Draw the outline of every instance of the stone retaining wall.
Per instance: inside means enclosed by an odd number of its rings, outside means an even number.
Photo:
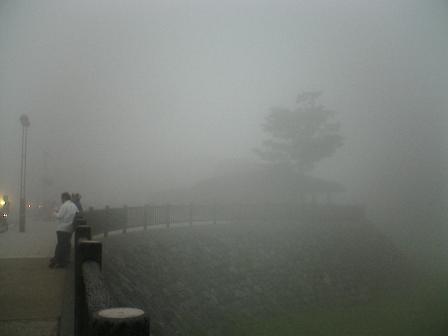
[[[240,223],[154,230],[111,237],[104,240],[104,271],[113,294],[122,305],[137,306],[149,312],[154,335],[188,335],[197,329],[208,335],[220,335],[225,333],[226,325],[231,318],[261,318],[274,314],[300,309],[312,304],[324,304],[332,302],[351,302],[369,299],[376,291],[400,286],[405,280],[407,271],[403,258],[389,241],[366,223],[320,223],[308,224],[286,223],[275,225],[268,223],[240,222]]]

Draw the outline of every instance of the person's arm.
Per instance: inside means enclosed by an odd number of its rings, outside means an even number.
[[[61,218],[65,215],[66,211],[66,208],[64,203],[63,206],[62,204],[58,211],[54,214],[56,218],[60,219]]]

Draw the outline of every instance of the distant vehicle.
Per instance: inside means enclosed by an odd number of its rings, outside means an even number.
[[[8,230],[8,223],[9,207],[9,203],[8,196],[4,195],[5,196],[0,196],[0,232],[4,232]]]
[[[8,215],[7,213],[0,210],[0,233],[8,230],[8,224],[7,219]]]

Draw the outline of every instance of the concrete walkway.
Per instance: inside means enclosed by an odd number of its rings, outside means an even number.
[[[12,222],[9,226],[9,230],[0,234],[0,258],[42,257],[47,258],[53,254],[56,241],[56,222],[52,221],[47,221],[27,220],[25,233],[20,233],[17,223]]]
[[[26,336],[58,336],[59,323],[63,306],[63,301],[67,275],[67,271],[63,269],[48,269],[48,259],[52,254],[56,242],[55,233],[55,222],[29,221],[25,233],[19,233],[17,225],[11,225],[8,231],[0,234],[0,336],[13,336],[17,335]]]

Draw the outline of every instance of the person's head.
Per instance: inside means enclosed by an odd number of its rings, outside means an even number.
[[[67,192],[63,192],[61,195],[61,202],[63,203],[67,201],[67,200],[71,200],[71,197],[69,193]]]
[[[72,195],[72,200],[76,201],[80,201],[81,197],[82,196],[78,193],[76,193]]]

